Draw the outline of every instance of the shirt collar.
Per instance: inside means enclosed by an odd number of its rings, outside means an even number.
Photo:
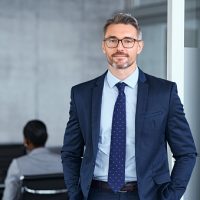
[[[124,80],[122,81],[125,83],[130,87],[133,88],[135,87],[138,81],[139,73],[138,67],[136,67],[135,71]],[[106,76],[107,81],[110,88],[112,88],[119,82],[123,82],[116,77],[108,70],[108,72]]]

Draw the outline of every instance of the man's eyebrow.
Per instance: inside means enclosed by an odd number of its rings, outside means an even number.
[[[106,38],[110,38],[113,39],[111,38],[116,39],[120,39],[115,36],[109,36]],[[121,38],[124,39],[134,39],[136,38],[125,36],[127,37]]]
[[[115,36],[109,36],[106,38],[112,38],[117,39],[117,37]]]
[[[122,38],[124,39],[135,39],[132,37],[127,37],[129,36]]]

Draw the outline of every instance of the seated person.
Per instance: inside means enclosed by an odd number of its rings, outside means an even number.
[[[24,144],[27,150],[28,154],[15,159],[14,158],[9,167],[5,181],[5,188],[3,196],[3,200],[16,200],[20,198],[20,194],[21,186],[20,177],[24,175],[42,174],[57,173],[63,173],[60,155],[52,152],[45,148],[45,144],[48,136],[47,131],[45,124],[41,121],[37,120],[30,120],[25,126],[23,130],[24,140]]]

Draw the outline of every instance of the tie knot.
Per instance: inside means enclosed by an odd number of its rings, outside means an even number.
[[[116,85],[116,86],[118,89],[119,93],[124,92],[124,89],[126,85],[126,83],[122,82],[118,82]]]

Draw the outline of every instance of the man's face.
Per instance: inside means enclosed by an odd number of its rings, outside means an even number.
[[[135,41],[133,47],[129,48],[125,48],[122,43],[123,42],[119,41],[118,46],[114,48],[109,48],[106,43],[104,40],[102,43],[102,48],[107,58],[109,65],[109,67],[113,67],[115,69],[124,69],[132,67],[134,70],[136,66],[136,60],[137,56],[142,50],[143,46],[143,42],[141,41]],[[137,31],[135,27],[131,25],[121,24],[111,24],[113,25],[109,25],[105,34],[104,39],[111,38],[118,39],[120,40],[125,38],[132,39],[138,39],[138,35]]]

